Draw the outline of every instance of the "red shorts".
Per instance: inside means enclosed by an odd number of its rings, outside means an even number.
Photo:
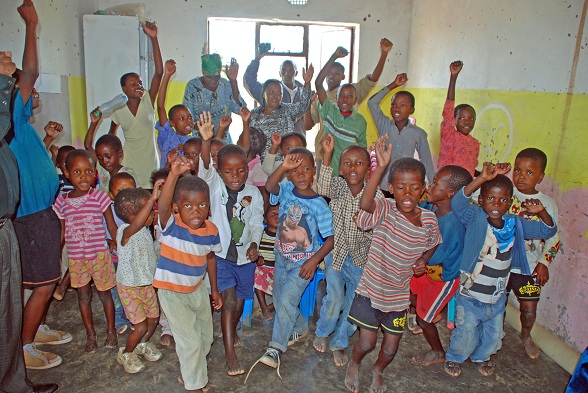
[[[439,314],[455,294],[459,287],[459,278],[454,279],[447,282],[441,281],[434,281],[426,274],[419,277],[413,276],[411,280],[410,287],[411,293],[417,296],[416,312],[418,316],[426,322],[431,323],[435,317]]]

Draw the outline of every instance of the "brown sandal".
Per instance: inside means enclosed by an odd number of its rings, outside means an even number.
[[[480,362],[476,362],[476,367],[477,365],[478,370],[483,376],[488,377],[493,375],[495,370],[495,368],[496,364],[489,360],[488,361]]]

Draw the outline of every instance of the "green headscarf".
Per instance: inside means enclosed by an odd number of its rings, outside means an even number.
[[[216,53],[212,54],[201,55],[202,71],[209,75],[220,75],[222,67],[222,63],[220,55]]]

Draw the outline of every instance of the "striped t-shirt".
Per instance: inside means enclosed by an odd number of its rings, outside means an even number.
[[[102,220],[104,212],[110,208],[111,201],[107,193],[93,188],[86,195],[75,198],[70,198],[69,194],[61,194],[57,196],[53,208],[59,218],[65,221],[65,242],[67,246],[67,250],[68,258],[73,260],[92,259],[98,254],[108,249],[106,242],[106,232],[103,225]]]
[[[190,293],[196,290],[202,282],[207,266],[207,257],[210,252],[218,252],[222,250],[218,229],[212,222],[206,220],[204,226],[195,230],[183,223],[179,215],[171,215],[160,238],[161,252],[153,282],[154,287],[181,293]]]
[[[265,228],[259,245],[259,256],[264,257],[264,266],[274,267],[276,258],[274,250],[276,237],[276,233],[269,232],[267,228]]]
[[[373,229],[372,243],[369,251],[368,260],[356,291],[360,295],[370,298],[372,307],[384,312],[402,311],[409,307],[410,281],[413,275],[412,266],[423,253],[439,244],[441,239],[435,214],[427,210],[421,209],[421,228],[414,225],[396,208],[396,202],[392,199],[381,199],[375,201],[376,205],[373,215],[361,209],[358,215],[358,226],[364,230]]]

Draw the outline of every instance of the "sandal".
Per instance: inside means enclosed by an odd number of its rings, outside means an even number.
[[[482,362],[476,362],[476,366],[478,367],[478,370],[483,376],[488,377],[493,375],[495,370],[495,363],[494,363],[490,360]]]
[[[94,352],[97,348],[98,347],[97,342],[97,337],[95,333],[94,334],[88,335],[87,334],[87,338],[85,346],[85,352],[89,353]]]
[[[446,373],[453,377],[457,377],[461,374],[461,370],[460,363],[458,363],[451,361],[445,361],[444,364],[444,369]]]

